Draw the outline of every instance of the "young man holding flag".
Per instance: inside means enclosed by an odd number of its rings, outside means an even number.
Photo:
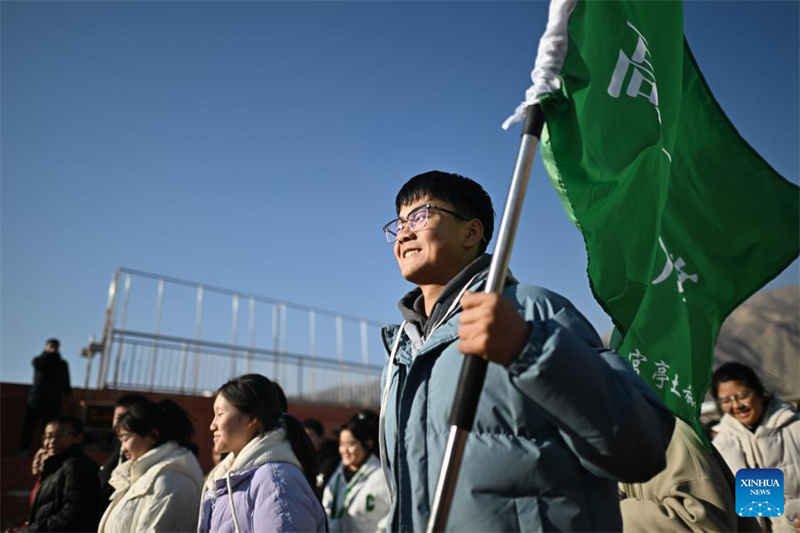
[[[464,353],[482,357],[490,362],[473,429],[468,438],[447,529],[455,531],[610,531],[622,529],[616,481],[645,481],[664,468],[664,456],[673,428],[673,417],[653,393],[618,355],[605,349],[591,325],[566,299],[543,288],[521,285],[509,274],[503,295],[481,294],[491,257],[484,253],[494,231],[492,201],[480,185],[465,177],[434,171],[411,178],[396,198],[397,216],[384,229],[404,278],[418,286],[399,301],[404,324],[385,328],[384,341],[391,356],[382,381],[381,457],[393,500],[388,523],[392,531],[423,531],[426,527],[448,435],[448,415]]]

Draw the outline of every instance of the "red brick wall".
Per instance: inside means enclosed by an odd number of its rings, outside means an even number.
[[[16,452],[23,420],[29,385],[0,383],[0,432],[4,436],[0,441],[0,454],[4,457]],[[143,395],[155,401],[167,398],[172,400],[189,412],[195,423],[195,440],[200,448],[199,459],[204,469],[209,469],[211,465],[211,434],[208,428],[213,417],[212,410],[213,398],[144,392]],[[289,414],[300,420],[311,417],[319,419],[325,426],[329,433],[336,427],[342,424],[361,408],[352,408],[322,404],[302,403],[290,400]],[[113,405],[117,398],[132,391],[74,389],[73,395],[67,401],[63,409],[63,414],[75,414],[83,419],[85,403]],[[36,433],[32,450],[38,447],[41,428]]]
[[[30,491],[33,485],[33,478],[30,474],[30,458],[14,457],[19,443],[29,385],[0,383],[0,433],[3,437],[0,441],[0,491],[3,495],[0,510],[3,527],[9,526],[9,522],[27,513],[27,503],[22,495],[23,490]],[[205,473],[212,468],[212,436],[208,428],[213,417],[212,410],[213,398],[154,393],[142,393],[154,401],[169,398],[185,409],[193,417],[195,428],[195,441],[199,447],[199,461]],[[329,434],[360,409],[321,404],[301,403],[289,398],[289,414],[301,420],[312,417],[321,420]],[[74,414],[84,419],[85,411],[84,406],[88,404],[113,406],[117,398],[132,391],[74,389],[73,393],[62,409],[63,414]],[[108,452],[98,451],[89,454],[100,464],[107,458]],[[39,447],[42,427],[35,434],[32,452]]]

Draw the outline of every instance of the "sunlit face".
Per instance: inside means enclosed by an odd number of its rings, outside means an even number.
[[[341,430],[339,437],[339,451],[342,461],[343,467],[352,471],[357,471],[367,458],[368,453],[360,442],[353,435],[349,430]]]
[[[121,453],[130,461],[135,461],[150,450],[155,447],[157,440],[157,435],[153,434],[144,435],[144,436],[123,428],[117,433],[121,444]]]
[[[81,442],[83,438],[79,435],[75,435],[73,427],[69,424],[63,424],[55,422],[46,423],[42,441],[42,446],[47,452],[47,456],[53,456]]]
[[[216,398],[214,404],[214,417],[210,426],[213,435],[214,451],[218,453],[232,452],[236,456],[244,447],[259,431],[259,424],[257,419],[243,413],[235,407],[220,393]]]
[[[475,252],[470,246],[465,246],[468,222],[446,213],[431,208],[428,220],[424,227],[411,231],[405,228],[399,233],[393,250],[403,278],[419,286],[426,285],[445,285],[474,258]],[[429,203],[450,210],[455,210],[453,206],[426,196],[408,205],[402,207],[398,215],[405,219],[412,210]]]
[[[718,401],[723,411],[737,419],[738,421],[747,426],[751,426],[757,424],[763,415],[764,409],[764,399],[742,382],[737,380],[732,380],[719,383],[717,393]]]

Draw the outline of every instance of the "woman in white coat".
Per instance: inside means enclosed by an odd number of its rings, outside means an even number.
[[[716,370],[712,378],[712,394],[724,414],[718,425],[713,428],[716,433],[713,442],[734,474],[741,468],[777,468],[784,472],[784,516],[767,518],[769,529],[776,532],[800,532],[800,417],[789,405],[773,395],[767,394],[762,384],[751,368],[739,363],[726,363]]]
[[[369,417],[359,413],[341,428],[339,435],[339,450],[342,461],[330,479],[323,493],[323,506],[328,517],[331,532],[362,532],[367,533],[386,531],[386,520],[390,505],[390,497],[380,462],[375,453],[378,436],[377,424]]]
[[[157,404],[148,400],[135,403],[117,422],[115,429],[121,442],[121,452],[128,459],[112,471],[109,482],[115,490],[99,525],[98,533],[159,532],[194,532],[197,527],[197,512],[203,480],[202,470],[192,450],[196,450],[196,446],[191,440],[193,426],[187,413],[176,404],[167,399]]]

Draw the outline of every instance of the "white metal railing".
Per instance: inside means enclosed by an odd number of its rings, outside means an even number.
[[[379,322],[333,311],[292,303],[277,299],[121,267],[113,276],[110,284],[102,339],[83,351],[88,357],[87,386],[90,382],[94,355],[100,355],[95,381],[97,387],[205,394],[215,390],[232,376],[250,372],[261,373],[280,383],[288,397],[348,405],[376,405],[383,352]],[[271,347],[258,346],[257,338],[266,332]],[[270,324],[259,324],[258,319],[265,316],[271,318]],[[231,326],[227,338],[221,333],[227,323]]]

